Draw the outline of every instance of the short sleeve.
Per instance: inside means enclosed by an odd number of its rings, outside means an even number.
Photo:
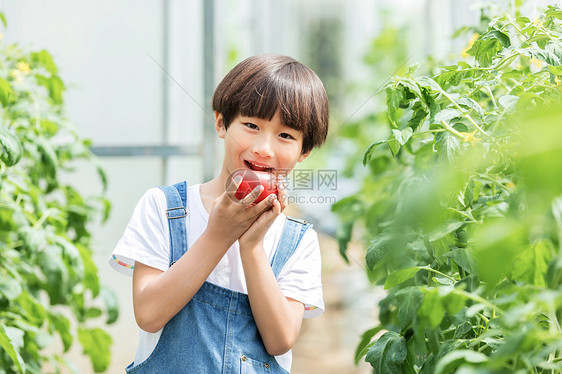
[[[112,253],[109,260],[110,266],[121,273],[132,276],[135,262],[137,261],[160,270],[164,271],[168,268],[169,260],[169,237],[168,224],[165,218],[166,203],[164,194],[159,188],[155,187],[148,190],[141,198],[137,204],[123,234]]]
[[[321,257],[317,233],[310,227],[301,240],[297,249],[281,270],[278,277],[279,285],[284,295],[301,302],[305,305],[304,318],[312,318],[321,315],[325,309],[324,305],[321,278]]]

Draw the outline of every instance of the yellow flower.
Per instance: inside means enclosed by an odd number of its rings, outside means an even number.
[[[31,70],[29,64],[25,63],[27,62],[20,61],[16,66],[19,71],[24,72],[22,73],[29,72]]]
[[[513,188],[515,186],[513,182],[508,182],[505,187],[508,188]]]
[[[20,71],[16,69],[17,70],[13,70],[11,73],[12,77],[17,78],[19,75],[20,77],[21,72]]]
[[[472,146],[473,145],[481,140],[481,138],[477,138],[474,136],[477,131],[478,130],[474,130],[474,131],[470,133],[464,132],[460,132],[460,134],[464,136],[463,142],[470,142]]]
[[[543,62],[542,61],[537,59],[533,57],[530,59],[530,63],[531,63],[537,67],[539,69],[541,69],[543,64]]]
[[[0,41],[3,39],[4,35],[3,33],[0,33]]]
[[[469,41],[466,48],[461,52],[461,56],[464,58],[466,58],[469,56],[466,52],[470,49],[476,40],[478,39],[479,35],[478,33],[474,33],[470,40]]]
[[[555,76],[554,81],[556,82],[556,86],[559,88],[561,88],[562,86],[562,82],[558,76]]]

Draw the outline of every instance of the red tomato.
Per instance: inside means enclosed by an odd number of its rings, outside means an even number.
[[[271,194],[278,194],[276,179],[275,175],[265,172],[256,172],[249,170],[238,170],[230,176],[234,179],[238,175],[242,175],[243,178],[235,194],[236,199],[240,200],[250,193],[254,188],[261,184],[265,188],[254,202],[254,204],[262,201]]]

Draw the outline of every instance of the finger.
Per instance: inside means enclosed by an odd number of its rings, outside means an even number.
[[[238,202],[238,199],[236,198],[236,194],[240,185],[241,185],[243,179],[243,175],[239,173],[231,173],[228,177],[226,186],[225,193],[230,199],[233,202]]]
[[[274,202],[273,207],[273,213],[277,216],[282,212],[283,208],[283,207],[280,201],[278,200]]]
[[[285,183],[284,178],[280,176],[278,179],[277,185],[278,195],[278,199],[280,203],[281,207],[281,210],[284,210],[288,204],[287,192]]]
[[[277,196],[274,194],[270,194],[264,199],[255,205],[254,210],[255,208],[256,214],[260,214],[264,211],[270,209],[275,200],[277,200]]]
[[[253,203],[259,196],[262,192],[264,188],[262,185],[258,185],[247,195],[242,199],[239,202],[244,205],[249,205]]]
[[[235,175],[231,174],[228,178],[228,184],[226,190],[226,191],[231,193],[235,193],[242,182],[243,176],[239,174]]]

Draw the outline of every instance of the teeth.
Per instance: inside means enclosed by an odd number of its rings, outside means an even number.
[[[260,169],[260,170],[263,169],[264,171],[271,172],[273,171],[273,168],[271,167],[266,167],[257,165],[254,163],[250,161],[247,161],[249,164],[255,168]]]

